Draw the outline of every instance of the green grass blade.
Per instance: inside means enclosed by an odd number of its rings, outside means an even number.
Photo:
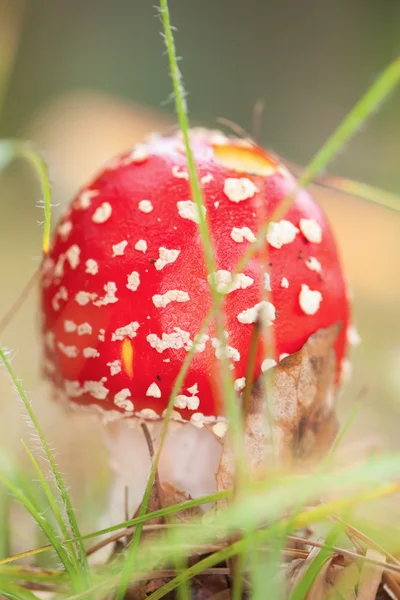
[[[287,544],[286,531],[276,531],[274,535],[270,539],[269,545],[270,549],[268,556],[256,546],[251,550],[250,557],[250,579],[252,587],[252,600],[264,600],[266,585],[267,583],[270,597],[276,600],[281,600],[284,596],[284,581],[280,569],[282,562],[282,554]]]
[[[74,538],[80,538],[80,532],[68,493],[49,445],[31,404],[24,390],[20,381],[13,370],[10,362],[4,349],[0,346],[0,357],[7,371],[16,390],[22,401],[39,437],[42,447],[49,462],[55,481],[58,490],[65,508],[72,535]],[[90,573],[85,550],[83,542],[78,541],[76,547],[81,570],[82,580],[88,587],[90,584]]]
[[[346,178],[330,176],[320,177],[314,182],[319,186],[330,189],[334,191],[339,191],[378,205],[385,208],[399,212],[400,210],[400,196],[395,194],[370,185],[355,181]]]
[[[180,574],[149,596],[147,600],[157,600],[195,576],[201,574],[205,569],[213,567],[220,563],[240,554],[247,549],[248,539],[243,539],[208,556]],[[368,498],[366,493],[364,499],[359,495],[349,496],[339,501],[335,501],[328,505],[309,510],[299,515],[294,525],[296,529],[313,525],[350,506],[360,505],[364,501],[375,499],[380,495],[375,493],[374,498]],[[138,570],[150,573],[154,565],[158,562],[166,559],[173,553],[180,556],[188,550],[181,550],[177,547],[167,547],[163,553],[158,552],[157,559],[153,558],[158,549],[153,545],[148,550],[152,557],[142,557],[137,566]],[[265,530],[257,531],[254,535],[254,543],[260,544],[269,542],[277,536],[283,534],[282,529],[287,530],[287,521]],[[107,575],[92,588],[91,592],[110,592],[118,583],[120,577]],[[73,596],[68,600],[84,600],[84,594],[80,593]],[[382,494],[389,493],[391,489],[380,490]],[[135,581],[135,575],[132,571],[132,581]]]
[[[218,539],[227,539],[232,532],[250,533],[254,538],[254,544],[266,543],[287,532],[290,527],[294,531],[324,521],[334,515],[348,515],[348,510],[366,503],[377,501],[399,491],[400,455],[391,455],[376,459],[369,459],[355,466],[320,475],[290,476],[277,477],[273,484],[252,486],[244,497],[239,497],[224,511],[217,515],[213,526],[191,528],[189,537],[187,527],[182,527],[171,533],[167,544],[158,539],[145,543],[136,558],[135,569],[130,574],[130,580],[135,582],[135,572],[148,573],[158,565],[170,560],[172,556],[176,559],[188,556],[191,548],[195,549],[198,545],[212,542],[218,533]],[[246,550],[249,538],[240,540],[205,559],[176,578],[152,596],[153,600],[176,586],[201,571]],[[308,502],[321,496],[327,498],[333,494],[334,499],[304,510],[293,519],[290,513],[291,507],[297,507],[296,497],[303,496],[306,489]],[[116,586],[120,583],[120,574],[113,575],[107,571],[96,586],[96,591]],[[272,523],[268,529],[257,530],[264,522]],[[82,600],[84,596],[80,594],[73,596],[70,600]],[[282,515],[289,511],[289,518],[283,520]]]
[[[233,494],[229,489],[228,491],[219,492],[199,498],[194,499],[158,510],[112,526],[84,535],[79,538],[74,538],[62,541],[62,545],[66,546],[89,540],[121,530],[135,526],[140,523],[144,523],[153,519],[175,514],[181,511],[212,502],[216,502],[223,499],[228,498]],[[17,560],[43,553],[52,549],[51,545],[47,545],[29,550],[0,560],[0,566],[5,565]]]
[[[0,481],[19,502],[23,505],[26,510],[32,517],[48,539],[61,561],[70,577],[76,591],[82,590],[82,586],[78,585],[79,580],[78,573],[74,568],[66,549],[62,547],[61,542],[56,532],[52,527],[50,523],[44,516],[39,508],[34,502],[29,493],[29,491],[21,489],[4,474],[0,471]]]
[[[400,456],[388,456],[368,461],[350,468],[322,475],[301,477],[291,476],[278,478],[273,483],[258,485],[249,489],[248,494],[233,504],[223,513],[218,516],[215,522],[215,528],[202,526],[191,530],[189,539],[192,546],[213,541],[216,530],[221,536],[237,530],[254,531],[264,521],[272,522],[278,518],[278,523],[265,532],[257,532],[256,542],[261,543],[267,539],[274,540],[288,532],[289,524],[294,531],[325,519],[334,514],[339,514],[350,507],[357,506],[365,502],[371,502],[399,490],[399,483],[384,483],[389,480],[398,478],[400,474]],[[149,571],[161,562],[173,556],[178,558],[188,556],[188,532],[184,528],[171,534],[169,544],[162,546],[158,540],[145,546],[137,558],[136,571]],[[334,500],[304,511],[292,518],[279,522],[280,515],[287,510],[300,495],[304,496],[307,489],[309,499],[332,493],[344,495]],[[115,576],[111,582],[107,573],[107,582],[98,584],[89,591],[102,590],[104,585],[114,587],[120,580],[120,576]],[[239,549],[245,550],[248,540],[242,541]],[[74,600],[85,598],[83,593],[73,596]],[[181,573],[180,579],[175,582],[177,585],[183,582]],[[214,560],[221,561],[221,555],[217,555]],[[134,572],[129,576],[134,580]],[[359,492],[358,485],[363,487]]]
[[[160,0],[160,10],[173,87],[177,115],[184,142],[187,159],[189,179],[192,197],[197,207],[199,219],[199,230],[202,241],[205,260],[208,276],[216,271],[217,267],[212,237],[208,222],[203,209],[205,205],[201,186],[190,142],[189,130],[190,128],[184,90],[179,69],[177,56],[167,0]],[[229,416],[233,438],[238,454],[244,449],[241,442],[242,428],[240,411],[233,387],[232,373],[230,371],[228,362],[225,358],[221,363],[221,375],[226,405]],[[217,291],[216,283],[211,278],[210,285],[214,313],[216,321],[218,338],[222,345],[226,344],[224,333],[224,314],[222,309],[224,295]],[[242,467],[242,471],[245,472],[244,465],[237,465]]]
[[[279,536],[288,530],[289,521],[283,521],[265,530],[257,531],[247,537],[224,548],[208,556],[180,574],[150,595],[146,600],[158,600],[164,597],[168,593],[175,589],[185,581],[199,574],[206,569],[213,567],[222,562],[242,553],[246,550],[249,539],[251,544],[253,536],[255,543],[264,543],[272,539],[277,535]],[[298,515],[293,524],[293,530],[303,527],[311,525],[324,519],[335,513],[339,508],[346,509],[354,503],[358,505],[360,501],[360,495],[348,496],[338,501],[332,501],[332,503],[310,509]],[[330,547],[326,551],[330,553]]]
[[[184,581],[179,585],[177,587],[177,600],[191,600],[191,593],[190,586],[188,581]],[[182,559],[174,561],[174,566],[177,571],[181,570],[185,570],[188,568],[186,559]]]
[[[232,493],[231,489],[226,491],[216,492],[212,494],[198,498],[193,499],[157,510],[120,523],[85,535],[80,538],[80,540],[87,540],[102,536],[116,531],[136,526],[140,524],[144,524],[148,521],[155,519],[167,517],[189,509],[214,502],[231,497]],[[74,543],[78,540],[73,539],[62,542],[66,545]]]
[[[8,555],[10,551],[10,542],[9,523],[9,519],[10,499],[7,491],[5,487],[1,485],[0,488],[0,560]]]
[[[148,596],[146,600],[159,600],[185,582],[200,574],[205,570],[225,561],[239,554],[245,544],[246,540],[242,540],[231,545],[208,556],[178,575],[170,581]]]
[[[371,115],[376,112],[379,106],[397,86],[400,82],[400,57],[389,64],[375,82],[357,103],[314,157],[306,169],[300,180],[301,187],[307,186],[326,166]]]
[[[45,256],[48,253],[50,244],[51,222],[51,201],[52,195],[47,166],[42,156],[32,145],[25,142],[21,149],[21,154],[33,168],[37,175],[42,188],[43,198],[43,204],[45,220],[44,220],[42,249]]]
[[[21,441],[23,446],[33,466],[41,484],[46,497],[54,516],[55,516],[57,522],[64,539],[69,539],[69,532],[62,515],[56,499],[53,494],[51,489],[44,476],[40,468],[38,463],[32,453],[26,445],[22,439]],[[72,558],[75,564],[75,568],[78,569],[78,565],[75,560],[75,552],[72,553]]]
[[[7,565],[15,561],[28,558],[32,558],[36,555],[44,553],[49,551],[53,549],[51,544],[46,544],[48,545],[38,547],[12,555],[0,560],[0,566]]]
[[[343,532],[343,525],[340,523],[336,523],[331,529],[326,538],[325,542],[325,546],[321,548],[317,555],[311,563],[297,586],[290,595],[290,600],[305,600],[310,589],[318,574],[332,554],[331,547],[335,545],[336,541]]]
[[[30,165],[36,173],[42,190],[43,197],[44,217],[45,215],[44,223],[42,245],[42,250],[44,257],[48,252],[50,243],[51,223],[51,189],[47,167],[41,155],[32,145],[27,142],[19,140],[0,140],[0,170],[5,168],[13,159],[20,157],[25,159]],[[39,270],[37,268],[34,273],[25,286],[20,296],[17,298],[12,307],[3,317],[0,321],[0,335],[26,299],[32,288]]]
[[[253,576],[257,577],[260,570],[261,570],[260,576],[256,582],[261,582],[263,576],[273,583],[271,585],[271,592],[273,588],[273,597],[278,599],[284,596],[283,589],[283,582],[279,579],[278,566],[280,563],[281,556],[286,544],[287,537],[294,529],[293,525],[297,516],[301,511],[306,501],[306,497],[302,493],[298,499],[297,504],[292,511],[292,515],[287,524],[287,530],[282,532],[272,543],[271,554],[266,568],[254,566]],[[317,474],[323,475],[329,471],[338,448],[357,415],[361,407],[361,402],[357,402],[351,408],[340,429],[331,448],[318,466],[317,470]],[[323,565],[327,555],[325,551],[321,551],[318,556],[313,562],[306,577],[304,586],[299,585],[299,589],[306,591],[313,580],[312,575],[316,576]],[[327,544],[329,546],[335,544],[328,535]],[[262,589],[260,587],[259,598],[262,598]],[[332,534],[337,530],[334,527]],[[295,599],[300,600],[300,597]]]
[[[66,572],[60,569],[43,569],[35,567],[31,567],[26,565],[9,565],[7,566],[0,567],[0,579],[3,577],[8,579],[10,581],[28,581],[30,582],[59,584],[60,583],[65,584],[67,581],[67,577]]]
[[[51,222],[51,201],[52,195],[47,166],[42,156],[30,143],[19,140],[0,140],[0,169],[4,168],[13,159],[20,157],[26,160],[34,170],[39,180],[43,196],[43,205],[45,218],[44,223],[42,247],[44,256],[48,253],[50,244]]]
[[[140,540],[143,523],[149,518],[154,518],[154,514],[146,516],[147,507],[151,493],[153,483],[155,479],[163,445],[166,437],[169,421],[173,408],[173,402],[181,387],[195,352],[196,341],[207,326],[212,317],[212,311],[210,311],[208,317],[204,321],[201,331],[195,339],[192,347],[189,351],[185,358],[179,373],[174,383],[163,424],[160,436],[160,441],[155,455],[153,459],[149,477],[143,497],[138,517],[136,520],[136,528],[128,553],[126,568],[121,585],[121,595],[123,592],[123,587],[128,585],[130,575]],[[165,516],[173,513],[165,512],[168,509],[162,509],[160,516]],[[112,530],[108,528],[108,533]]]
[[[366,120],[376,111],[378,106],[387,98],[400,82],[400,58],[397,58],[394,62],[390,63],[380,76],[343,120],[306,167],[298,182],[297,189],[305,188],[326,168],[328,164],[359,129]],[[249,246],[243,256],[234,269],[233,274],[241,272],[254,255],[264,244],[269,222],[279,220],[285,215],[294,199],[297,190],[293,190],[280,204],[258,233],[256,241]]]
[[[183,138],[187,158],[189,178],[192,197],[197,207],[199,219],[199,231],[202,241],[205,260],[208,276],[216,271],[217,267],[211,232],[203,209],[205,205],[196,165],[191,147],[189,133],[189,122],[184,90],[180,73],[167,0],[160,0],[160,10],[174,94],[176,111]],[[237,455],[239,472],[245,473],[245,466],[242,459],[243,452],[242,435],[242,424],[240,411],[233,385],[233,380],[227,359],[221,360],[221,378],[226,406],[230,421],[231,431]],[[210,285],[218,339],[224,347],[226,343],[224,332],[223,294],[217,291],[216,283],[211,278]]]
[[[26,589],[21,586],[8,582],[0,580],[0,594],[4,597],[10,600],[40,600],[39,597],[34,594],[30,590]]]
[[[334,175],[318,175],[313,182],[317,186],[331,190],[334,192],[342,192],[360,199],[398,212],[400,209],[400,196],[377,187],[373,186],[357,181],[343,177]],[[281,158],[282,161],[297,178],[301,177],[302,173],[304,173],[304,169],[296,164]]]
[[[211,235],[204,211],[204,201],[201,187],[189,139],[189,122],[183,87],[177,59],[167,0],[160,0],[161,15],[174,92],[176,110],[185,146],[192,197],[196,205],[199,219],[199,230],[202,241],[206,266],[208,275],[216,271],[216,263]],[[226,355],[221,361],[221,379],[224,392],[224,396],[231,424],[233,439],[237,450],[238,464],[241,473],[245,473],[242,448],[242,428],[239,407],[236,400],[236,394],[233,387],[233,380]],[[160,455],[172,409],[173,401],[172,397],[165,416],[163,429],[157,454],[154,458],[149,479],[139,511],[140,515],[145,515]],[[126,566],[122,575],[121,584],[118,594],[118,600],[122,600],[126,591],[140,540],[142,530],[142,526],[138,524],[127,555]],[[212,311],[215,317],[217,335],[222,347],[227,346],[224,334],[224,316],[221,310],[223,297],[217,290],[215,281],[211,281]]]
[[[358,129],[376,108],[377,104],[382,101],[394,88],[398,84],[400,77],[400,62],[398,59],[388,67],[377,81],[364,96],[330,138],[309,165],[299,183],[299,187],[304,187],[309,184],[316,175],[323,169],[333,157]],[[234,272],[240,272],[246,265],[255,252],[263,244],[268,222],[261,232],[257,240],[249,249],[237,266]],[[279,216],[283,216],[294,198],[289,196],[279,208]],[[179,76],[179,71],[176,64],[175,93],[181,95],[182,88]],[[169,17],[167,3],[162,3],[164,22],[166,18],[169,26]],[[175,56],[172,33],[170,32],[170,45],[171,55]],[[274,214],[271,219],[277,219],[278,215]],[[183,102],[181,98],[181,106],[185,108]],[[194,177],[196,181],[196,172]]]

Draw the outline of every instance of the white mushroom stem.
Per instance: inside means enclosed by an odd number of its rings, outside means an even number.
[[[172,422],[169,430],[161,456],[159,472],[161,482],[166,481],[183,491],[190,497],[195,498],[207,495],[216,491],[216,482],[215,475],[217,471],[222,451],[221,445],[207,429],[195,427],[189,423],[185,424]]]
[[[105,527],[125,520],[126,512],[131,518],[140,504],[149,476],[151,464],[148,445],[138,419],[121,419],[107,423],[104,428],[106,444],[109,452],[110,464],[113,474],[113,480],[109,491],[108,510],[101,522],[101,526]],[[218,468],[221,454],[221,446],[212,434],[205,428],[198,428],[188,423],[180,423],[171,421],[160,459],[158,472],[161,482],[166,481],[193,498],[204,496],[216,491],[215,474]],[[162,423],[147,421],[146,424],[151,435],[155,451],[159,443]]]
[[[109,492],[107,513],[104,517],[107,522],[106,526],[126,520],[126,514],[131,518],[139,505],[143,495],[150,471],[151,464],[148,447],[142,430],[136,420],[131,419],[127,420],[120,419],[106,423],[104,430],[104,437],[109,457],[109,465],[112,472],[112,478]]]

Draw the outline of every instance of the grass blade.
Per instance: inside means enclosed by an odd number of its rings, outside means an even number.
[[[48,253],[50,244],[51,222],[51,201],[52,195],[47,166],[41,154],[30,143],[19,140],[0,140],[0,169],[5,168],[9,162],[18,157],[25,159],[35,171],[42,189],[43,199],[44,217],[45,215],[43,234],[42,249],[44,256]]]
[[[80,532],[68,493],[49,445],[31,404],[24,390],[20,381],[13,370],[10,362],[4,349],[0,346],[0,357],[7,371],[16,390],[22,401],[39,437],[42,447],[49,462],[55,481],[58,490],[65,508],[72,535],[74,538],[80,538]],[[85,549],[82,541],[77,541],[76,546],[80,567],[83,582],[88,586],[90,585],[90,574]]]
[[[330,549],[335,543],[338,538],[343,532],[343,527],[341,523],[336,523],[331,529],[326,538],[326,545],[320,549],[308,567],[306,571],[296,587],[290,595],[290,600],[304,600],[307,596],[307,594],[324,565],[329,559],[332,553]]]
[[[232,494],[232,491],[223,491],[199,498],[190,500],[179,504],[170,506],[135,518],[82,536],[78,538],[67,539],[62,542],[63,546],[74,544],[105,535],[121,530],[127,529],[156,518],[164,517],[178,513],[181,511],[212,502],[216,502],[225,498],[229,498]],[[51,550],[51,545],[47,545],[32,549],[0,560],[0,566],[5,565],[17,560],[45,552]]]
[[[284,521],[266,530],[258,531],[244,539],[234,543],[229,546],[206,557],[170,581],[150,595],[146,600],[159,600],[187,580],[199,574],[205,569],[210,568],[235,556],[247,550],[247,539],[254,537],[254,542],[259,543],[274,539],[275,535],[288,529],[289,521]],[[324,505],[315,507],[299,514],[293,523],[293,530],[308,526],[325,518],[335,513],[338,508],[346,509],[354,504],[358,505],[360,501],[360,495],[350,496]],[[321,512],[324,513],[324,517],[320,518]],[[367,498],[367,494],[365,494],[365,499]]]
[[[46,164],[39,152],[30,144],[26,142],[18,140],[0,140],[0,169],[4,168],[14,159],[20,157],[26,159],[37,175],[42,189],[44,214],[45,215],[42,244],[42,250],[44,257],[48,252],[50,244],[51,222],[51,188],[49,180],[49,176]],[[0,334],[1,334],[25,301],[35,282],[40,269],[36,269],[34,273],[29,280],[9,311],[4,315],[0,321]]]
[[[339,177],[320,177],[316,183],[320,186],[339,191],[359,198],[389,209],[399,212],[400,210],[400,196],[363,183]]]
[[[234,269],[233,275],[242,271],[254,255],[264,243],[269,222],[279,220],[285,215],[294,199],[296,191],[306,187],[326,168],[328,164],[359,129],[364,122],[376,111],[378,105],[385,100],[400,82],[400,57],[389,64],[380,76],[343,120],[306,167],[298,182],[297,188],[284,199],[258,233],[256,241],[250,244],[243,256]]]
[[[52,527],[50,523],[44,516],[38,506],[37,506],[28,490],[22,489],[12,481],[4,474],[0,472],[0,481],[9,491],[24,507],[32,517],[51,543],[52,547],[60,559],[66,570],[76,591],[82,590],[82,586],[79,583],[79,572],[75,570],[66,549],[62,547],[61,542],[56,532]]]
[[[388,66],[340,124],[332,135],[325,143],[318,153],[316,154],[300,179],[301,186],[305,187],[320,173],[321,173],[328,163],[343,147],[348,141],[359,129],[368,118],[377,110],[379,106],[397,86],[400,82],[400,58],[397,58]]]
[[[6,582],[2,580],[0,583],[0,593],[4,597],[10,600],[40,600],[39,597],[34,594],[31,591],[12,583]]]
[[[22,440],[22,444],[33,466],[41,484],[46,497],[49,503],[51,509],[55,517],[59,527],[64,539],[68,539],[69,535],[69,532],[62,515],[59,507],[50,487],[45,478],[40,468],[38,463],[32,453]],[[76,568],[78,568],[77,562],[75,564]],[[74,559],[75,557],[74,553],[73,555]]]
[[[208,276],[216,271],[217,267],[211,232],[204,211],[204,199],[193,154],[190,143],[189,130],[189,122],[185,98],[185,94],[179,69],[177,56],[167,0],[160,0],[160,11],[169,63],[174,94],[176,110],[179,124],[183,138],[187,158],[189,179],[192,197],[197,207],[199,219],[199,231],[202,241],[205,260]],[[243,454],[241,414],[234,389],[232,376],[227,359],[225,357],[221,362],[221,377],[226,407],[230,421],[232,436],[237,451],[238,467],[241,472],[245,474],[245,467],[241,458]],[[216,283],[211,277],[210,286],[213,305],[212,309],[215,314],[217,335],[222,347],[226,345],[224,333],[224,313],[222,309],[224,295],[217,291]]]
[[[265,596],[266,582],[268,586],[268,591],[274,600],[281,600],[284,596],[284,581],[281,575],[280,569],[282,554],[287,544],[286,531],[282,532],[276,532],[269,544],[270,548],[268,556],[260,550],[257,546],[253,547],[250,556],[251,561],[250,564],[250,579],[252,586],[252,600],[264,600]]]
[[[10,582],[11,580],[18,581],[25,581],[43,583],[66,583],[67,580],[65,571],[58,569],[43,569],[35,567],[31,567],[26,565],[11,565],[0,568],[0,577],[6,577]]]
[[[189,122],[184,91],[179,70],[167,0],[160,0],[161,15],[174,92],[176,110],[185,146],[192,197],[196,205],[199,219],[199,231],[203,244],[204,256],[208,275],[216,271],[216,263],[211,235],[204,211],[204,200],[195,162],[191,148],[189,136]],[[241,473],[245,472],[242,449],[242,430],[240,413],[233,385],[232,373],[230,372],[227,357],[223,356],[221,363],[221,378],[227,410],[230,418],[233,440],[237,450],[238,467]],[[149,499],[169,420],[172,410],[174,397],[172,396],[167,409],[158,450],[154,458],[148,482],[139,512],[139,516],[146,513]],[[226,340],[224,334],[224,315],[222,309],[223,295],[217,291],[216,282],[211,279],[210,285],[212,300],[212,307],[211,312],[215,317],[217,335],[222,347],[226,347]],[[120,588],[117,595],[118,600],[122,600],[128,587],[130,574],[132,570],[141,535],[142,526],[138,524],[129,549],[125,568],[122,575]]]
[[[325,167],[333,157],[396,86],[400,80],[400,58],[389,65],[375,83],[360,100],[309,164],[299,182],[299,187],[306,187]],[[178,116],[185,143],[188,159],[188,167],[193,197],[199,209],[200,221],[200,231],[205,249],[205,257],[209,273],[213,270],[213,257],[211,239],[201,208],[203,202],[200,185],[198,180],[196,168],[191,151],[188,130],[189,126],[180,74],[177,63],[174,41],[169,16],[167,0],[160,0],[160,4],[173,83]],[[233,418],[232,423],[232,431],[236,439],[240,439],[240,419],[231,389],[229,372],[226,381],[227,403],[228,411]],[[268,224],[267,222],[254,244],[250,247],[236,267],[235,272],[240,272],[263,242]],[[140,536],[140,528],[132,544],[119,596],[120,600],[127,585],[127,575],[132,567]],[[293,194],[285,199],[271,219],[277,219],[284,215],[293,199]],[[147,509],[148,504],[144,503],[143,510]],[[214,310],[218,303],[217,299],[214,304]]]
[[[314,178],[314,184],[333,191],[338,191],[378,205],[385,208],[396,211],[400,211],[400,196],[398,195],[367,184],[346,178],[332,175],[319,175]],[[284,159],[280,159],[299,179],[304,172],[304,169],[293,163]]]
[[[10,498],[7,491],[4,486],[0,486],[0,551],[0,559],[1,559],[9,555],[10,549],[9,519]]]
[[[169,544],[162,543],[159,539],[144,544],[135,561],[135,569],[130,574],[130,581],[135,582],[135,572],[148,573],[163,562],[188,556],[198,545],[212,542],[218,533],[218,539],[227,539],[232,532],[250,533],[251,543],[255,544],[268,543],[288,531],[289,527],[295,531],[329,519],[333,515],[348,515],[349,510],[362,504],[379,500],[399,491],[400,455],[365,461],[353,467],[321,475],[297,476],[287,476],[278,478],[272,483],[250,487],[246,495],[239,498],[216,517],[213,526],[192,528],[189,537],[186,526],[170,533]],[[152,600],[160,598],[167,592],[204,570],[247,550],[249,536],[207,557],[177,577],[152,595]],[[308,501],[319,496],[328,497],[333,493],[334,499],[302,511],[293,518],[290,512],[293,505],[297,508],[296,498],[304,495],[306,489]],[[114,575],[107,570],[96,585],[96,591],[109,590],[120,584],[121,574]],[[83,600],[84,594],[74,595],[70,600]],[[256,530],[266,522],[271,523],[268,529]],[[122,562],[120,570],[124,569],[126,563]],[[288,513],[289,518],[281,518]]]

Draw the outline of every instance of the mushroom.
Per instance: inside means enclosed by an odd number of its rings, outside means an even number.
[[[228,356],[236,392],[243,390],[253,327],[261,315],[274,340],[273,354],[266,359],[263,341],[259,339],[254,370],[254,379],[284,357],[300,350],[312,333],[341,321],[343,327],[335,343],[338,383],[345,354],[349,310],[346,288],[335,240],[324,213],[306,190],[297,190],[295,180],[279,161],[260,147],[208,130],[192,130],[191,142],[204,194],[204,211],[210,227],[217,265],[217,272],[207,275],[198,225],[199,216],[190,191],[187,161],[180,134],[153,138],[109,162],[77,196],[57,226],[50,252],[43,265],[41,282],[45,373],[56,393],[72,407],[97,410],[107,422],[113,466],[119,474],[118,492],[123,503],[122,487],[129,485],[133,506],[140,498],[137,472],[145,442],[134,429],[139,420],[156,423],[162,419],[177,375],[212,304],[209,282],[213,281],[224,297],[226,347],[218,340],[214,322],[197,343],[191,365],[175,401],[172,416],[174,424],[161,472],[193,496],[212,491],[221,448],[203,425],[208,423],[220,437],[226,430],[226,416],[220,375],[221,357]],[[289,209],[268,224],[264,244],[238,274],[233,271],[262,227],[290,194],[295,194]],[[147,466],[142,476],[143,485],[147,475]]]

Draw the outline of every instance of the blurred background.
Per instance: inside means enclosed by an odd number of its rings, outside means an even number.
[[[266,147],[295,163],[306,164],[367,88],[400,51],[400,2],[396,0],[229,0],[169,0],[188,98],[192,123],[215,127],[219,116],[230,119],[251,132],[254,106],[259,98],[265,102],[265,113],[259,138]],[[167,61],[161,35],[161,25],[154,2],[134,0],[35,0],[0,0],[0,137],[19,137],[32,140],[45,155],[51,172],[55,205],[53,223],[73,194],[106,159],[128,147],[153,130],[165,131],[175,123]],[[313,186],[313,191],[329,215],[341,246],[343,259],[354,294],[354,318],[364,343],[352,353],[353,378],[339,401],[342,416],[362,392],[363,404],[346,442],[354,454],[384,447],[400,447],[398,432],[400,421],[400,214],[339,193]],[[51,403],[39,376],[38,310],[36,289],[1,337],[0,343],[13,350],[14,363],[54,447],[84,521],[103,500],[108,471],[97,420],[73,418]],[[35,178],[24,163],[16,162],[0,175],[0,318],[10,308],[40,260],[42,211],[34,206],[41,194]],[[400,90],[396,91],[329,167],[330,173],[363,181],[400,195]],[[4,373],[0,369],[0,448],[10,460],[25,461],[19,438],[28,436],[22,409]]]

